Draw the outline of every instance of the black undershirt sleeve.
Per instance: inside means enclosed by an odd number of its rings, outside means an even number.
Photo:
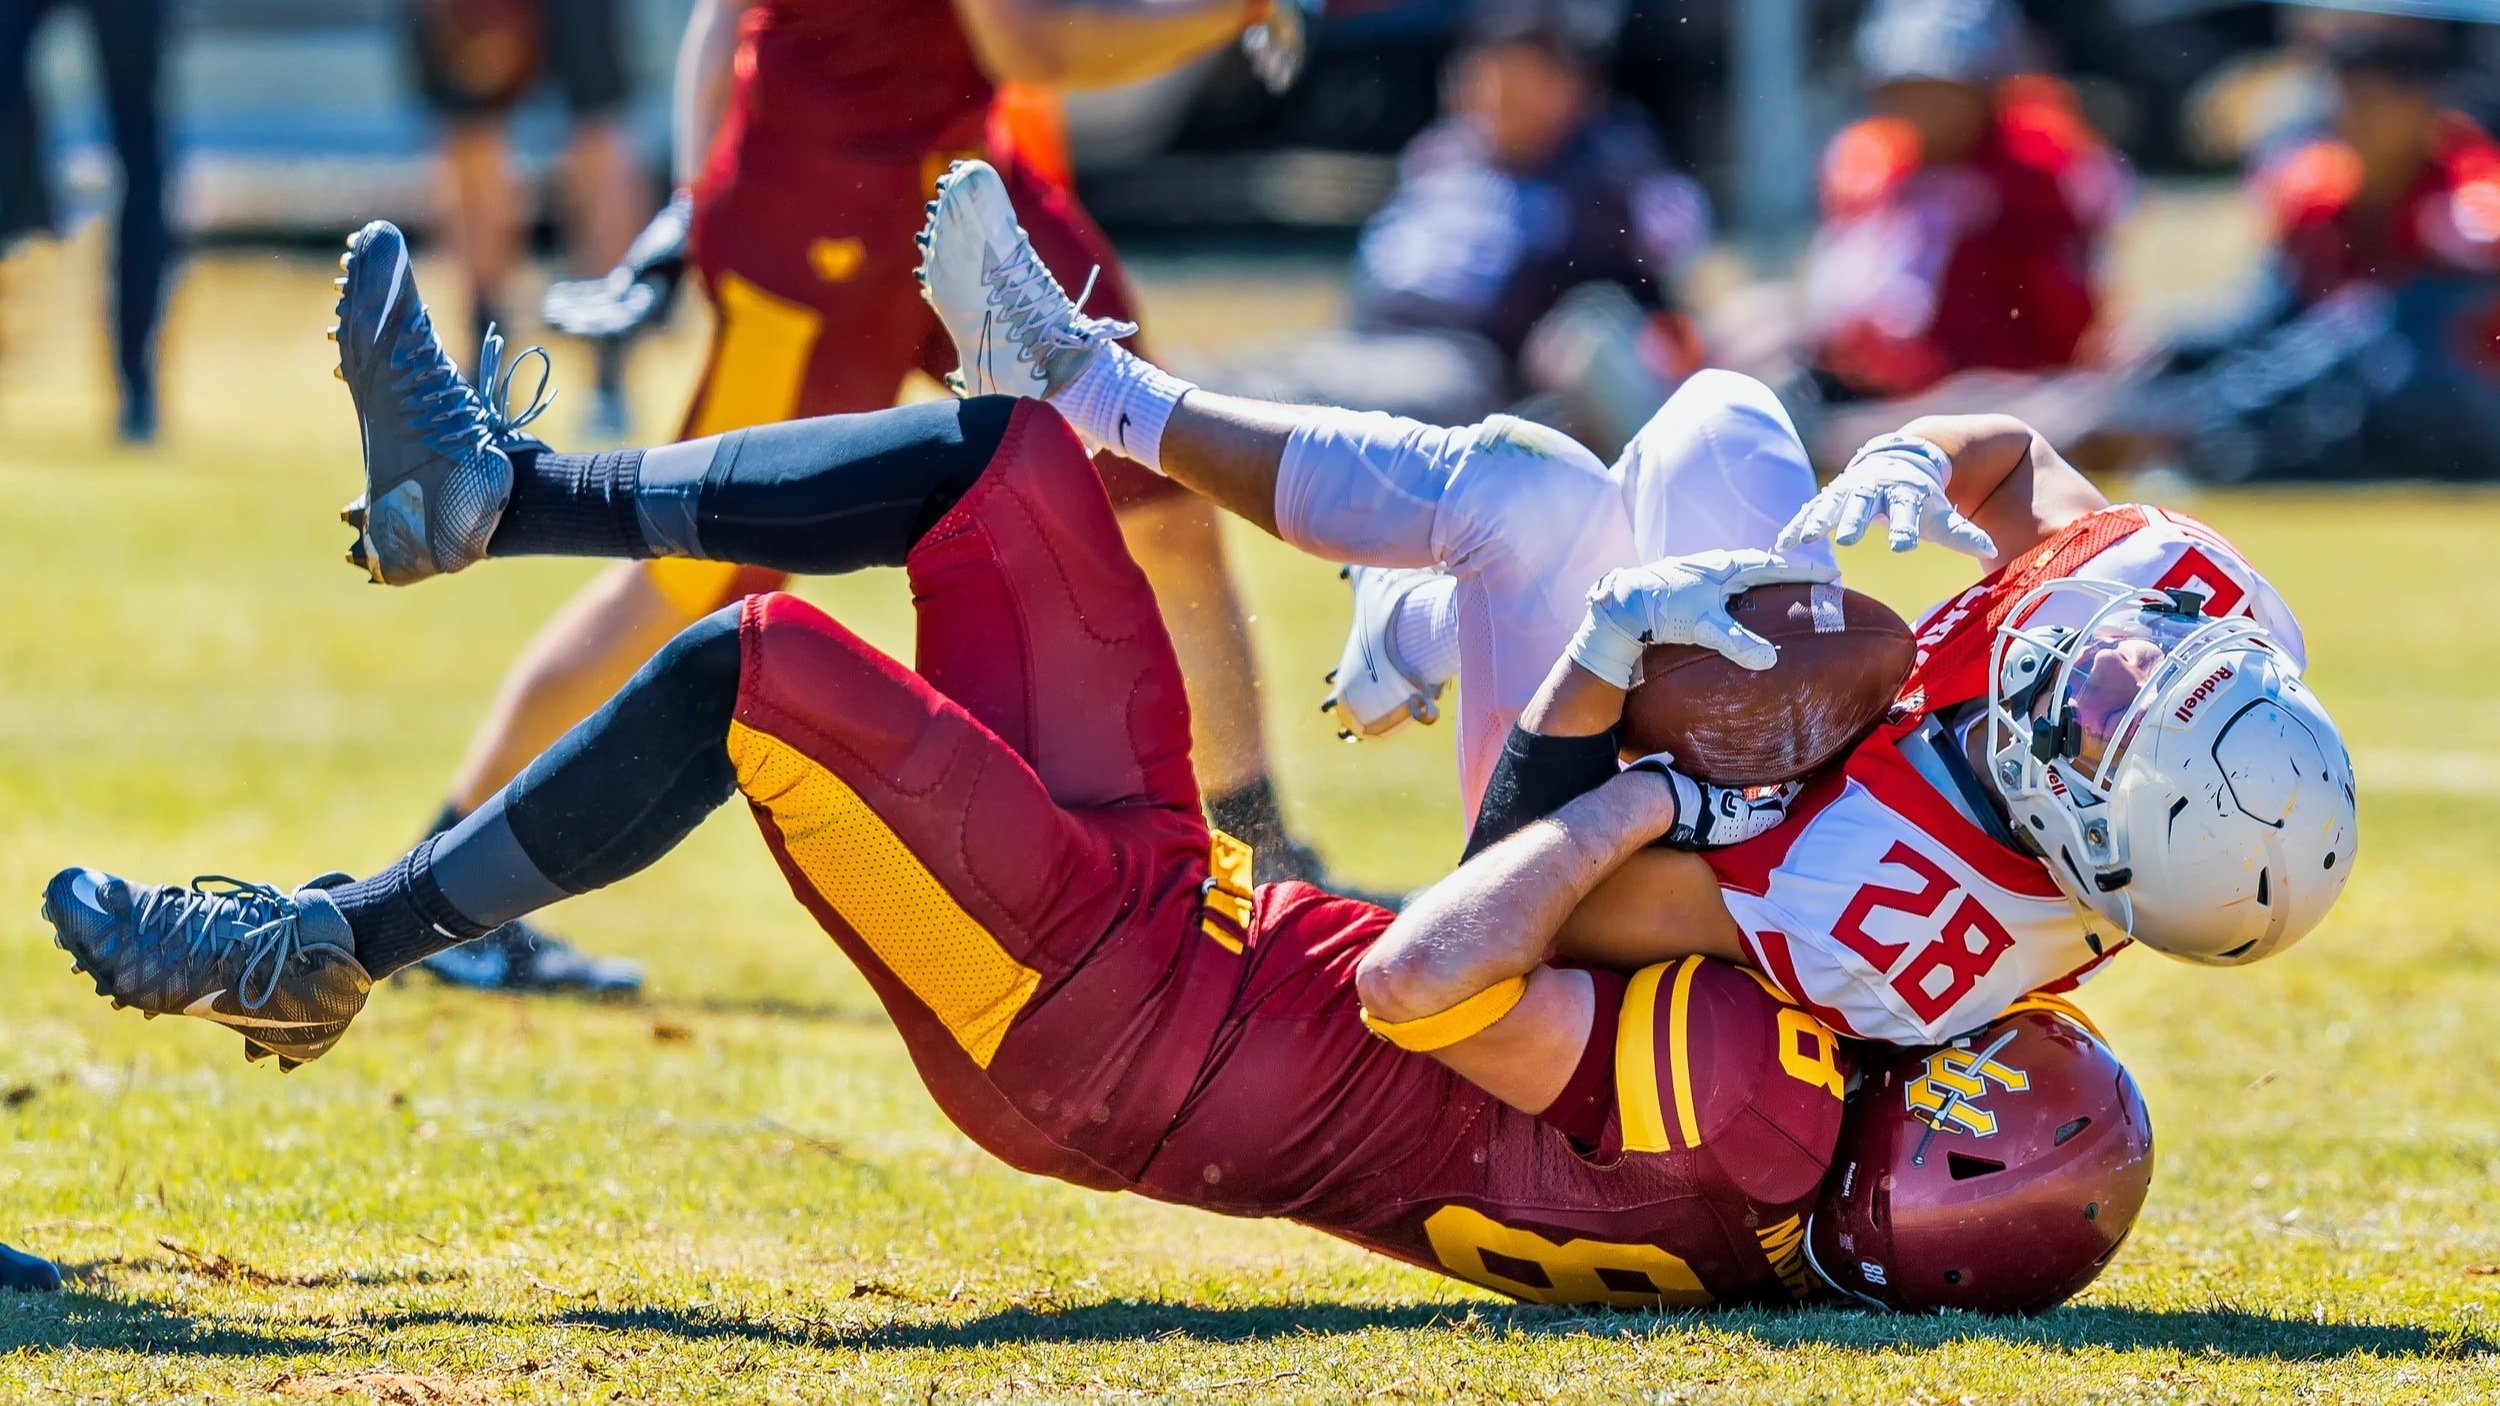
[[[1601,785],[1619,771],[1618,748],[1613,731],[1582,737],[1545,736],[1514,725],[1488,784],[1462,859],[1471,857]]]

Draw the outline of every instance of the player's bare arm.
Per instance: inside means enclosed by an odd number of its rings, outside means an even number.
[[[1557,956],[1628,971],[1687,955],[1711,956],[1740,963],[1746,961],[1739,932],[1723,901],[1715,874],[1697,853],[1652,845],[1632,850],[1582,897],[1554,935]],[[1497,792],[1478,823],[1478,838],[1508,822],[1501,810],[1551,808],[1549,798],[1516,794],[1522,782],[1566,790],[1587,783],[1572,774],[1576,767],[1597,768],[1581,775],[1601,781],[1613,771],[1614,732],[1623,715],[1626,690],[1567,658],[1558,663],[1521,718],[1511,744],[1524,763],[1532,752],[1549,752],[1544,765],[1505,766],[1496,776]]]
[[[1237,39],[1246,29],[1267,19],[1270,0],[952,0],[986,70],[996,79],[1059,89],[1105,87],[1146,79]]]
[[[1478,1086],[1525,1112],[1540,1113],[1561,1093],[1588,1040],[1594,1015],[1593,988],[1585,972],[1545,967],[1565,918],[1610,871],[1677,821],[1676,791],[1661,774],[1628,771],[1473,858],[1414,900],[1362,958],[1356,984],[1369,1020],[1392,1039],[1430,1054]],[[1514,1003],[1488,1024],[1476,1024],[1506,1001]],[[1435,1021],[1455,1022],[1445,1034],[1430,1030]]]

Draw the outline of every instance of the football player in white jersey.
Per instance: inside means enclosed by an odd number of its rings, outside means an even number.
[[[1626,861],[1562,926],[1560,953],[1630,967],[1697,952],[1752,964],[1837,1029],[1868,1039],[1923,1045],[1978,1027],[2030,991],[2071,988],[2131,939],[2191,961],[2243,964],[2285,948],[2316,925],[2350,874],[2358,824],[2350,763],[2333,723],[2300,679],[2304,644],[2281,597],[2220,535],[2176,513],[2109,502],[2021,422],[1998,416],[1927,417],[1871,444],[1820,494],[1789,420],[1765,387],[1722,371],[1695,376],[1610,470],[1556,432],[1502,416],[1465,428],[1227,398],[1174,379],[1116,346],[1030,258],[996,177],[975,162],[942,181],[925,242],[924,283],[962,353],[968,390],[1046,398],[1090,440],[1130,455],[1312,554],[1406,572],[1357,576],[1357,625],[1331,701],[1350,732],[1372,733],[1431,712],[1442,679],[1460,678],[1460,771],[1481,848],[1613,772],[1613,731],[1647,643],[1704,643],[1755,669],[1777,656],[1725,612],[1728,595],[1763,581],[1837,578],[1827,541],[1853,542],[1880,520],[1898,551],[1936,541],[1982,558],[1989,574],[1919,622],[1919,658],[1891,722],[1780,808],[1697,787],[1703,834]],[[1468,903],[1445,883],[1426,902]]]

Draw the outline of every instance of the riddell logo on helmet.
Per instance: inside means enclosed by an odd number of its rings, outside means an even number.
[[[2199,684],[2174,712],[2174,718],[2181,723],[2190,722],[2193,714],[2202,703],[2214,695],[2220,685],[2233,677],[2235,672],[2232,666],[2226,663],[2219,666]]]

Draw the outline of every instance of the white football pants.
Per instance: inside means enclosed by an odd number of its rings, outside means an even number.
[[[1812,467],[1788,416],[1766,385],[1737,373],[1707,369],[1691,377],[1634,439],[1612,470],[1560,432],[1503,415],[1460,429],[1434,427],[1385,415],[1330,411],[1292,435],[1282,462],[1275,500],[1279,530],[1286,542],[1324,559],[1376,566],[1441,568],[1456,582],[1460,694],[1456,710],[1462,795],[1469,824],[1512,725],[1568,646],[1584,616],[1587,593],[1608,570],[1718,548],[1766,548],[1817,489]],[[1790,555],[1830,563],[1831,549],[1820,542]]]

